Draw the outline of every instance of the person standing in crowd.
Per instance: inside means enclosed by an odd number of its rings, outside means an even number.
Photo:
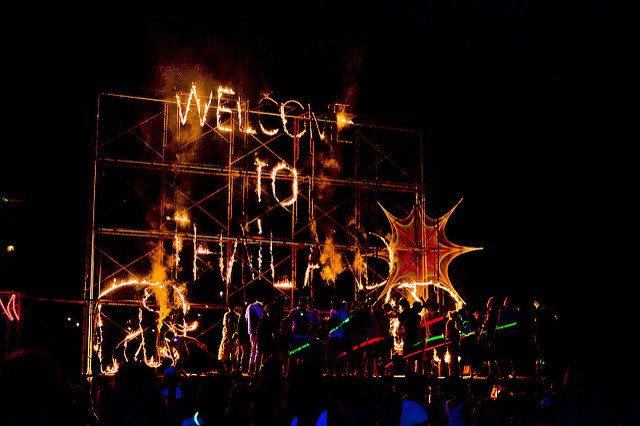
[[[559,345],[558,337],[559,323],[559,318],[547,305],[535,299],[534,324],[535,362],[535,376],[545,378],[550,376],[555,377],[560,373],[557,370],[557,349]]]
[[[113,387],[109,388],[101,397],[98,409],[99,426],[112,426],[131,425],[148,426],[166,424],[170,418],[166,404],[163,396],[155,369],[142,362],[134,361],[123,362],[115,374]],[[23,425],[29,424],[36,425],[54,424],[46,422],[32,422],[19,423]]]
[[[472,341],[468,344],[474,348],[470,352],[471,378],[476,377],[483,372],[483,362],[484,360],[483,349],[480,343],[479,337],[482,333],[483,317],[483,313],[480,309],[476,309],[473,311],[471,323],[474,331],[474,335],[469,337],[467,340]]]
[[[308,300],[307,296],[300,296],[297,307],[291,310],[283,321],[291,323],[292,341],[289,348],[289,366],[298,364],[306,360],[311,360],[311,346],[313,315],[308,309]]]
[[[330,397],[328,390],[327,382],[323,376],[321,367],[313,363],[303,361],[290,366],[282,409],[275,424],[280,425],[303,426],[324,425],[331,424],[327,420]]]
[[[446,400],[444,408],[446,421],[447,421],[446,426],[471,426],[473,418],[473,408],[468,398],[466,386],[463,381],[456,381],[453,385],[451,398]]]
[[[238,367],[237,363],[238,342],[232,337],[237,333],[241,314],[236,311],[237,303],[230,301],[227,306],[227,309],[223,316],[222,323],[222,335],[218,352],[218,359],[223,365],[228,372]]]
[[[446,320],[445,316],[441,311],[440,307],[437,301],[430,299],[425,302],[426,309],[421,319],[422,324],[421,326],[425,331],[425,339],[423,355],[424,372],[427,377],[436,377],[445,375],[442,369],[444,364],[445,348],[444,340],[445,336],[445,328]]]
[[[330,301],[330,308],[329,317],[327,321],[328,331],[328,335],[325,350],[325,366],[327,375],[345,376],[345,356],[341,355],[347,351],[347,340],[346,329],[349,318],[349,314],[344,305],[342,299],[338,296],[333,296]]]
[[[270,302],[266,304],[263,315],[259,323],[257,331],[258,335],[258,346],[259,356],[263,362],[267,357],[279,355],[278,350],[281,338],[280,331],[281,324],[284,317],[284,311],[286,300],[283,295],[278,295]]]
[[[514,304],[510,296],[506,296],[503,301],[503,305],[499,308],[498,313],[496,332],[497,336],[498,352],[499,371],[502,376],[515,377],[516,372],[514,360],[517,354],[520,328],[520,314],[517,308]]]
[[[402,297],[398,302],[400,309],[398,316],[399,322],[404,332],[403,345],[403,367],[406,374],[417,371],[415,364],[418,359],[422,362],[422,349],[420,332],[422,303],[417,301],[412,305],[406,297]],[[419,358],[414,355],[418,352],[420,354]]]
[[[256,297],[253,302],[247,308],[245,313],[246,321],[247,319],[248,332],[250,339],[250,353],[248,367],[248,374],[256,374],[260,368],[260,364],[258,342],[258,326],[264,313],[264,306],[260,297]]]
[[[403,338],[403,332],[401,329],[398,318],[398,311],[392,302],[385,302],[383,305],[384,316],[389,320],[389,333],[391,337],[389,344],[390,351],[389,356],[389,362],[385,367],[390,375],[398,374],[402,368],[402,354],[400,349],[402,344]]]
[[[373,304],[373,314],[376,319],[376,322],[378,330],[378,337],[379,341],[374,347],[374,354],[378,376],[384,376],[388,374],[387,367],[390,361],[393,350],[393,338],[391,331],[392,305],[388,302],[383,302],[379,300]]]
[[[350,372],[355,375],[361,377],[376,375],[375,364],[373,358],[373,345],[371,344],[377,336],[377,325],[370,301],[365,290],[360,290],[357,295],[358,299],[354,302],[355,304],[350,316],[348,331],[350,340],[351,352],[350,358],[351,362]]]
[[[311,325],[311,336],[315,339],[319,338],[326,339],[323,328],[323,321],[319,311],[315,306],[315,301],[312,297],[308,297],[308,305],[307,309],[312,315],[313,321]]]
[[[246,306],[242,311],[242,313],[239,317],[238,330],[232,337],[237,347],[236,364],[236,368],[242,372],[248,371],[249,361],[251,349],[251,342],[248,330],[248,322],[245,314],[247,309]]]
[[[72,383],[66,376],[57,360],[48,352],[43,349],[32,349],[20,348],[9,353],[0,365],[0,410],[3,425],[12,426],[35,425],[68,426],[82,426],[96,424],[95,418],[91,418],[82,411],[83,406],[73,391]],[[154,420],[162,421],[162,403],[160,395],[156,392],[153,406],[157,412]],[[119,379],[124,373],[117,372],[116,379],[120,383]],[[142,389],[139,393],[144,393],[147,389]],[[118,412],[117,408],[114,403],[114,411]],[[150,388],[149,395],[151,400],[152,393]],[[138,423],[144,426],[148,423]],[[151,375],[152,380],[156,378]]]
[[[278,425],[278,418],[285,403],[285,394],[287,386],[287,381],[284,375],[284,360],[276,356],[271,356],[263,360],[262,366],[255,380],[255,391],[254,405],[255,421],[254,426],[271,426]]]
[[[465,306],[458,308],[458,313],[460,320],[460,357],[461,361],[460,365],[461,371],[461,375],[465,375],[465,370],[468,370],[469,377],[473,377],[475,362],[473,357],[477,356],[478,348],[477,338],[476,334],[478,326],[474,317]]]
[[[185,370],[189,363],[190,352],[188,348],[186,336],[182,335],[177,335],[173,329],[169,329],[164,334],[164,345],[166,352],[170,356],[171,362],[174,366],[180,370]]]
[[[379,366],[377,362],[377,353],[375,349],[376,347],[379,335],[378,332],[378,327],[377,318],[374,312],[374,306],[368,299],[366,309],[368,320],[366,330],[366,341],[364,349],[364,373],[370,377],[379,376]]]
[[[459,362],[461,337],[460,332],[460,318],[457,310],[450,310],[447,315],[447,321],[445,325],[445,337],[447,353],[449,354],[448,365],[448,377],[453,378],[461,378],[460,366]]]
[[[399,426],[425,426],[429,425],[429,417],[425,407],[426,399],[425,384],[415,375],[410,375],[407,381],[406,388],[403,393],[401,407],[401,414]]]
[[[213,419],[213,424],[224,424],[238,426],[249,426],[254,425],[256,420],[255,405],[255,388],[249,383],[244,381],[240,381],[232,384],[229,390],[225,412],[224,421],[221,422],[222,419]]]
[[[229,397],[233,385],[229,374],[221,374],[208,377],[207,380],[199,380],[194,397],[193,406],[190,411],[181,422],[179,426],[196,426],[209,425],[228,424],[226,423],[220,423],[227,417],[226,413],[226,409],[228,405]],[[121,423],[117,426],[133,425],[139,423]],[[163,423],[150,423],[155,426]]]
[[[487,299],[485,313],[483,321],[481,333],[478,337],[480,345],[483,351],[484,361],[487,368],[487,375],[490,377],[494,377],[500,374],[497,351],[496,334],[496,329],[498,318],[498,306],[495,297],[492,296]]]
[[[185,402],[186,398],[183,398],[182,388],[183,376],[173,365],[170,365],[166,360],[163,364],[167,366],[163,370],[163,376],[161,384],[161,392],[166,413],[166,419],[169,425],[175,425],[177,420],[181,421],[183,417],[185,406]]]

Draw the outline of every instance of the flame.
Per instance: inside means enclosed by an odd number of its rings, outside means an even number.
[[[308,264],[308,265],[305,271],[305,275],[303,287],[307,287],[309,284],[312,270],[321,268],[318,264]]]
[[[262,195],[262,171],[263,167],[267,166],[269,164],[257,158],[255,160],[256,167],[257,166],[256,170],[257,182],[256,187],[256,191],[259,204],[262,200],[261,193]]]
[[[221,124],[223,120],[223,114],[231,114],[233,110],[223,105],[222,101],[225,96],[231,95],[235,95],[235,93],[232,89],[224,87],[218,87],[218,106],[216,114],[217,122],[217,127],[220,131],[231,132],[233,128]],[[205,125],[204,124],[201,118],[201,126]],[[238,107],[240,110],[240,103],[238,103]]]
[[[199,244],[197,248],[197,254],[202,255],[210,255],[214,253],[205,246],[206,245],[200,244]]]
[[[320,260],[320,264],[322,265],[321,276],[324,280],[333,285],[335,282],[338,275],[346,269],[342,261],[342,256],[340,252],[336,251],[332,237],[329,236],[321,249]]]
[[[293,168],[289,166],[285,163],[279,163],[272,171],[271,175],[272,183],[272,190],[273,196],[278,203],[284,207],[292,205],[296,202],[297,198],[298,190],[298,186],[297,171]],[[291,197],[284,201],[280,201],[277,196],[276,191],[276,180],[278,171],[282,170],[285,169],[289,170],[293,176],[292,189],[292,193]]]
[[[186,337],[188,332],[194,331],[199,326],[196,321],[189,324],[184,318],[189,308],[185,293],[185,284],[178,285],[165,282],[160,283],[143,280],[133,280],[115,282],[98,296],[98,303],[96,307],[96,335],[93,347],[99,359],[103,360],[102,338],[103,316],[101,299],[123,289],[130,288],[141,288],[143,293],[140,302],[140,307],[138,313],[138,324],[136,329],[130,329],[122,341],[116,345],[116,349],[121,346],[124,348],[123,353],[124,360],[128,361],[127,348],[131,342],[140,341],[134,355],[136,360],[141,360],[146,364],[152,367],[159,367],[162,354],[167,354],[166,350],[156,343],[155,349],[156,353],[150,356],[146,353],[148,344],[145,340],[145,328],[142,322],[144,310],[155,313],[156,317],[157,335],[161,335],[160,330],[165,328]],[[119,365],[114,361],[112,365],[105,367],[103,373],[114,374]],[[183,323],[177,323],[170,320],[174,311],[180,311]],[[154,309],[148,302],[153,296],[158,307]]]
[[[293,286],[290,280],[282,280],[280,281],[274,282],[273,286],[276,288],[285,289],[289,289],[293,288]]]
[[[187,226],[190,222],[190,219],[187,213],[188,212],[176,212],[173,217],[173,220],[178,224]]]
[[[353,123],[352,119],[353,115],[348,114],[344,111],[341,111],[336,114],[336,123],[338,127],[339,130],[341,130],[349,125],[353,124]]]
[[[178,94],[176,94],[176,99],[180,121],[184,125],[186,123],[191,106],[192,99],[195,99],[196,104],[197,112],[201,126],[204,126],[209,108],[212,101],[213,96],[213,92],[210,92],[208,101],[204,105],[204,107],[201,107],[200,100],[197,94],[196,84],[192,83],[191,89],[188,97],[187,102],[184,113],[183,113],[181,105],[181,96]]]
[[[293,104],[298,106],[304,110],[303,105],[299,102],[295,100],[290,100],[285,102],[280,105],[280,113],[284,132],[292,138],[300,138],[305,134],[307,130],[307,125],[305,120],[303,123],[302,130],[295,135],[289,132],[287,125],[288,120],[287,120],[285,111],[287,104]]]

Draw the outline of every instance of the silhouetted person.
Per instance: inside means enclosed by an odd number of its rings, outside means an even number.
[[[57,362],[48,352],[37,349],[18,349],[7,356],[0,370],[0,423],[7,426],[41,425],[54,426],[84,425],[87,420],[78,409],[74,402],[70,384],[63,375]]]
[[[474,369],[474,357],[476,357],[478,353],[477,332],[478,325],[476,323],[475,318],[471,315],[466,307],[462,307],[457,310],[459,316],[460,346],[460,367],[461,375],[464,375],[465,369],[468,369],[470,376],[473,377]]]
[[[348,330],[349,343],[351,351],[349,358],[349,362],[348,369],[351,374],[362,377],[374,375],[373,347],[368,343],[377,337],[377,326],[376,319],[373,313],[370,301],[366,296],[366,291],[360,290],[358,295],[358,299],[354,302],[354,306],[350,314]]]
[[[393,350],[393,337],[391,333],[391,319],[394,314],[389,314],[392,310],[391,304],[387,302],[385,304],[378,300],[373,307],[373,314],[375,317],[378,330],[378,338],[381,340],[374,346],[374,355],[377,365],[377,372],[379,376],[387,375],[387,366],[390,362]]]
[[[184,401],[182,393],[182,385],[183,377],[179,370],[172,365],[168,365],[163,371],[163,376],[161,384],[161,392],[165,405],[165,409],[168,425],[174,425],[179,424],[185,414],[183,410],[184,408]]]
[[[248,367],[248,372],[251,374],[256,374],[260,367],[260,357],[258,343],[258,329],[259,323],[264,313],[264,305],[260,298],[256,297],[254,302],[248,306],[245,312],[245,316],[247,323],[251,346]]]
[[[422,316],[422,327],[425,331],[425,338],[423,359],[425,375],[429,377],[445,376],[443,369],[446,348],[444,343],[445,335],[446,316],[441,310],[439,305],[436,300],[428,299],[426,305],[426,310]]]
[[[457,310],[450,310],[447,315],[447,321],[445,325],[445,338],[447,351],[449,355],[448,370],[448,377],[459,378],[461,374],[459,361],[461,336],[460,331],[460,318]]]
[[[166,408],[156,374],[154,369],[141,362],[132,361],[121,364],[115,375],[113,388],[103,394],[99,414],[99,424],[105,426],[119,426],[123,425],[140,426],[154,426],[166,422],[167,416]]]
[[[514,305],[510,296],[506,296],[503,301],[503,305],[499,308],[496,327],[499,370],[500,374],[504,376],[515,377],[516,373],[516,366],[515,359],[517,355],[519,339],[520,325],[520,314],[516,306]]]
[[[287,316],[283,321],[291,324],[292,341],[289,347],[289,366],[305,361],[310,361],[312,358],[312,330],[314,318],[313,314],[308,309],[308,298],[305,296],[300,296],[297,307],[291,310]]]
[[[376,413],[374,426],[399,426],[402,410],[402,395],[393,387],[388,387],[381,395],[377,401],[375,408]]]
[[[425,386],[418,375],[409,375],[406,383],[406,387],[402,393],[401,414],[399,426],[427,426],[429,423],[429,418],[425,406],[426,401],[425,394]]]
[[[273,426],[277,424],[285,399],[286,380],[284,376],[284,362],[279,356],[270,356],[265,359],[259,372],[255,384],[255,395],[254,399],[255,405],[254,412],[255,426]]]
[[[470,322],[474,330],[474,334],[466,338],[469,342],[467,343],[469,348],[469,360],[471,368],[471,378],[476,377],[485,369],[483,364],[484,360],[483,349],[479,339],[482,332],[482,326],[483,314],[481,310],[475,309],[471,317],[472,319]]]
[[[265,306],[263,315],[258,325],[258,349],[261,359],[265,359],[270,356],[279,356],[279,349],[282,340],[281,325],[284,318],[284,309],[286,300],[283,296],[279,295]]]
[[[233,385],[230,390],[227,407],[225,413],[225,420],[227,425],[240,426],[250,426],[254,425],[255,411],[254,413],[255,390],[253,386],[245,382],[238,382]],[[220,424],[219,419],[215,419],[212,424]]]
[[[308,304],[307,308],[311,314],[313,319],[311,326],[311,337],[315,339],[319,338],[326,339],[326,332],[324,329],[324,322],[321,315],[319,311],[316,307],[314,298],[308,296]]]
[[[545,304],[537,300],[534,303],[535,308],[534,315],[534,338],[536,354],[535,363],[535,374],[539,377],[551,377],[555,380],[559,372],[557,363],[559,342],[558,340],[559,320],[558,316]]]
[[[483,351],[484,361],[487,367],[487,372],[489,377],[493,377],[499,375],[500,373],[498,361],[498,351],[496,337],[496,328],[498,320],[498,313],[499,307],[494,296],[490,296],[487,300],[485,313],[482,326],[482,330],[479,337],[479,342]]]
[[[236,311],[236,303],[232,302],[228,302],[227,309],[223,316],[222,323],[222,334],[218,352],[218,359],[224,366],[227,371],[230,371],[239,367],[237,363],[238,342],[233,337],[238,331],[241,314]]]
[[[414,364],[418,361],[422,363],[423,343],[420,337],[420,329],[422,304],[418,301],[412,305],[406,297],[402,297],[399,302],[398,320],[404,332],[402,351],[404,361],[403,366],[405,373],[415,372]]]
[[[249,333],[249,328],[247,319],[245,314],[247,307],[239,317],[238,331],[232,337],[237,346],[237,351],[236,362],[237,368],[243,372],[247,372],[248,370],[251,351],[251,339]]]
[[[226,412],[228,405],[230,392],[232,387],[231,376],[224,372],[213,376],[202,378],[196,391],[193,411],[181,422],[181,426],[223,425],[226,425]],[[126,426],[123,422],[122,426]]]
[[[346,374],[345,367],[345,356],[342,354],[347,352],[347,321],[349,318],[349,314],[344,306],[342,299],[338,296],[333,296],[330,301],[330,308],[329,317],[327,321],[328,333],[325,349],[325,365],[327,374],[332,375],[343,376]]]
[[[290,365],[285,396],[285,402],[282,414],[282,418],[283,424],[295,426],[314,426],[318,424],[318,420],[322,417],[326,418],[329,398],[326,391],[326,383],[323,377],[321,367],[306,360],[302,360],[301,362]]]
[[[467,397],[466,387],[463,381],[457,381],[452,384],[452,393],[450,398],[446,400],[444,408],[447,422],[447,426],[472,426],[472,407],[470,402]]]

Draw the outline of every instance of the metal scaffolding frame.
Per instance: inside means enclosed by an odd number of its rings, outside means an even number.
[[[377,254],[386,250],[376,235],[383,235],[390,225],[380,206],[403,216],[419,208],[424,218],[423,145],[421,132],[350,115],[343,105],[335,104],[320,114],[296,101],[279,102],[265,97],[252,108],[248,101],[223,93],[215,106],[191,92],[167,99],[104,93],[98,95],[85,291],[84,372],[88,377],[97,374],[96,345],[102,338],[101,308],[136,307],[148,303],[161,304],[143,288],[147,285],[170,283],[176,295],[188,295],[188,308],[223,309],[231,299],[244,303],[265,290],[285,295],[293,306],[296,295],[343,286],[356,290],[384,279],[389,267]],[[417,275],[427,278],[427,257],[421,257]],[[126,335],[132,322],[112,325]],[[140,284],[134,288],[122,283]],[[155,330],[159,342],[161,330]]]

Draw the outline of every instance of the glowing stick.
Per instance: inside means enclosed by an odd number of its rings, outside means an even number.
[[[499,326],[498,326],[494,329],[499,330],[515,326],[516,324],[517,326],[517,321],[514,321],[514,322],[507,324]]]
[[[433,336],[426,339],[426,342],[429,343],[430,343],[437,340],[444,340],[445,336],[442,334],[434,336]]]
[[[329,334],[333,333],[345,325],[350,321],[351,316],[348,317],[335,327],[329,331]]]
[[[302,345],[290,351],[289,350],[289,355],[292,355],[309,347],[310,347],[310,343],[306,343]]]

